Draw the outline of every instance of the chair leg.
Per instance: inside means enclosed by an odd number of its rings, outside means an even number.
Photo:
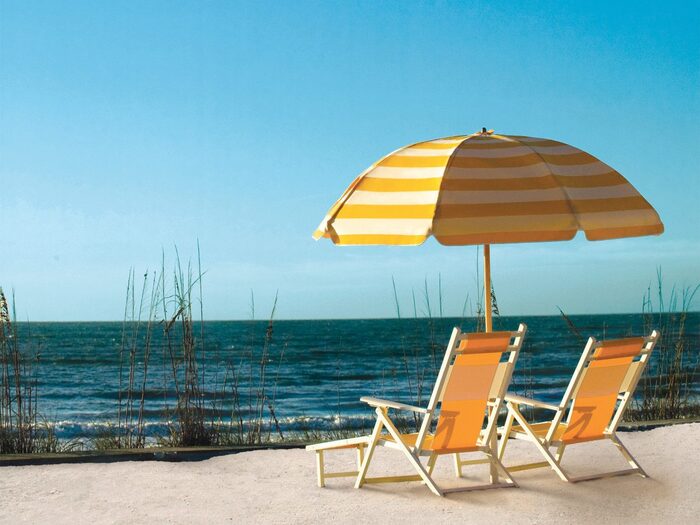
[[[640,475],[644,477],[649,477],[642,467],[637,462],[629,451],[622,443],[616,434],[612,433],[610,437],[611,440],[616,447],[625,458],[632,468],[638,470]]]
[[[644,477],[649,477],[646,473],[636,461],[628,450],[624,446],[615,434],[612,434],[608,436],[615,446],[627,461],[632,468],[622,470],[612,471],[574,477],[569,476],[568,482],[569,481],[573,483],[595,480],[605,478],[621,476],[635,474],[639,474]]]
[[[324,458],[324,450],[316,450],[317,470],[317,483],[319,488],[325,487],[325,481]]]
[[[456,475],[456,477],[461,478],[462,476],[462,467],[460,455],[459,453],[455,453],[454,456],[454,463]]]
[[[514,419],[513,413],[509,409],[508,413],[501,437],[501,441],[499,445],[498,454],[498,460],[502,461],[512,428]]]
[[[492,452],[492,455],[497,455],[498,451],[498,440],[496,428],[493,428],[489,441],[488,445]],[[493,461],[490,464],[490,473],[489,475],[491,484],[497,484],[499,480],[499,470]]]
[[[492,453],[486,453],[489,459],[494,468],[500,470],[506,479],[506,483],[511,484],[515,487],[519,487],[517,483],[513,478],[510,473],[496,455]]]
[[[405,444],[401,438],[400,434],[394,425],[384,412],[378,407],[377,412],[378,416],[393,438],[409,461],[413,466],[431,491],[438,496],[442,496],[444,495],[440,488],[435,483],[421,462],[419,458],[414,455]]]
[[[380,418],[378,418],[370,438],[367,451],[364,456],[364,458],[358,470],[358,475],[354,486],[357,490],[363,486],[367,471],[382,430],[383,424]]]
[[[507,406],[509,411],[528,435],[537,448],[545,458],[557,475],[564,481],[570,482],[569,477],[563,470],[546,446],[542,443],[518,409],[513,406],[509,403]]]
[[[433,471],[436,463],[437,458],[437,454],[432,454],[429,458],[427,466],[428,466],[428,474],[432,476]]]
[[[357,457],[358,473],[360,469],[361,469],[364,458],[364,447],[363,445],[359,445],[356,450],[357,450]]]
[[[566,447],[565,443],[561,443],[558,447],[556,452],[555,454],[555,458],[558,463],[561,463],[564,451]]]

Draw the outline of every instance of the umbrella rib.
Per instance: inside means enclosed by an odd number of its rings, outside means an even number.
[[[454,158],[455,158],[457,152],[464,143],[473,137],[481,135],[481,132],[476,132],[465,137],[453,150],[443,170],[439,188],[434,207],[432,218],[430,224],[430,228],[426,237],[433,236],[433,227],[436,215],[443,192],[443,187],[445,180],[445,176],[450,168]]]
[[[570,197],[564,186],[561,185],[557,179],[557,184],[563,195],[576,224],[577,231],[584,231],[584,230],[579,221],[578,216],[574,208]],[[542,155],[527,144],[515,137],[511,136],[508,137],[529,150],[540,159],[541,162],[545,164],[549,172],[549,176],[554,178],[551,166],[542,156]]]

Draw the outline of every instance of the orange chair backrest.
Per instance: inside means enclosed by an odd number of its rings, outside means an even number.
[[[618,396],[625,378],[635,357],[641,354],[644,344],[644,337],[611,340],[600,343],[594,351],[592,358],[581,377],[571,410],[567,428],[561,439],[566,442],[584,441],[600,438],[610,423],[616,408]]]
[[[454,361],[450,369],[441,397],[441,406],[432,447],[434,451],[444,453],[469,449],[476,446],[482,429],[487,403],[502,355],[507,351],[512,336],[511,332],[471,333],[461,342]]]

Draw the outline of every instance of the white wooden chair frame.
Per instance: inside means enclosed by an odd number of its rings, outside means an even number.
[[[549,467],[564,481],[572,483],[622,475],[637,474],[647,478],[646,473],[619,439],[616,432],[659,337],[659,333],[655,329],[650,336],[645,337],[641,351],[637,355],[639,359],[631,363],[618,394],[618,404],[609,423],[600,439],[609,439],[629,464],[631,468],[576,477],[571,476],[561,465],[565,448],[577,443],[567,443],[554,439],[555,433],[566,416],[565,424],[569,424],[576,395],[585,375],[588,364],[594,359],[594,351],[604,344],[591,337],[589,338],[571,380],[559,405],[548,404],[521,396],[509,394],[505,397],[508,414],[505,425],[497,431],[502,437],[499,447],[498,457],[502,462],[509,439],[520,439],[531,441],[547,461],[506,466],[510,472]],[[533,423],[527,421],[519,409],[521,405],[554,411],[554,416],[545,435],[538,434],[533,427]],[[521,426],[518,430],[512,429],[515,421]],[[554,455],[549,450],[553,447],[557,447]]]
[[[470,335],[463,334],[458,328],[454,328],[427,408],[418,407],[371,397],[361,397],[362,401],[375,408],[377,420],[371,435],[307,446],[307,450],[314,450],[317,456],[318,486],[323,487],[327,478],[356,476],[355,488],[360,488],[365,484],[414,481],[423,481],[435,495],[443,496],[447,493],[518,486],[497,456],[497,421],[527,329],[526,324],[520,324],[518,330],[511,333],[512,341],[503,354],[508,356],[506,361],[499,362],[487,403],[488,415],[486,427],[482,430],[477,448],[469,452],[482,452],[486,458],[473,460],[462,460],[460,453],[454,453],[454,464],[457,477],[462,477],[462,467],[466,465],[490,464],[490,484],[446,489],[441,489],[431,477],[439,453],[422,448],[429,433],[448,380],[454,358],[461,353],[458,345]],[[374,451],[379,446],[401,450],[418,474],[412,475],[376,477],[368,477],[367,473]],[[358,471],[336,472],[325,472],[323,451],[356,447],[358,456]],[[410,411],[424,416],[414,445],[406,444],[388,413],[389,409]],[[427,466],[422,464],[420,457],[428,456]],[[499,473],[504,476],[505,482],[499,482]],[[381,433],[385,428],[389,436]]]

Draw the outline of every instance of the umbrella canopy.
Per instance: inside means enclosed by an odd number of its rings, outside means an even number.
[[[375,163],[355,179],[330,210],[314,233],[316,239],[325,237],[340,245],[415,245],[423,243],[431,234],[443,245],[485,244],[485,264],[486,326],[490,330],[490,295],[489,244],[570,240],[582,229],[589,241],[659,234],[665,229],[656,211],[622,175],[590,154],[564,143],[548,139],[521,136],[499,135],[485,129],[478,133],[421,142],[398,149]]]

